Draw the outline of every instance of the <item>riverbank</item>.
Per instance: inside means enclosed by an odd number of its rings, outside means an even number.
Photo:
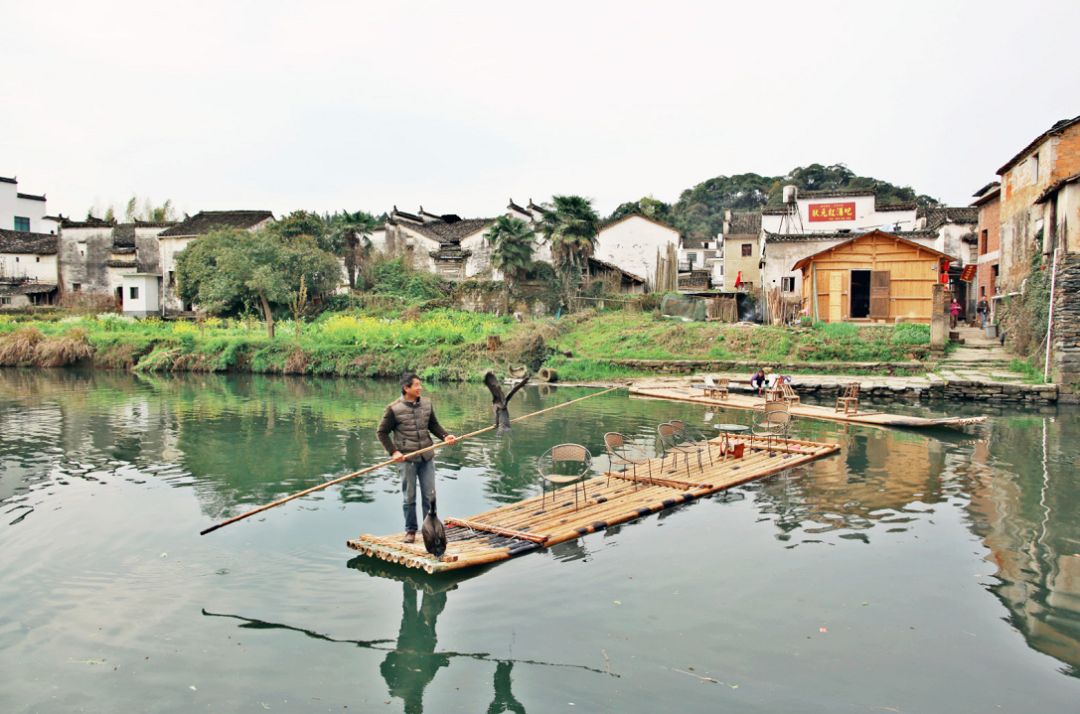
[[[890,391],[900,377],[925,379],[939,369],[943,356],[930,353],[928,326],[915,324],[885,325],[820,324],[795,328],[757,325],[683,322],[640,311],[585,312],[563,317],[517,320],[488,313],[439,308],[386,309],[328,312],[309,322],[279,321],[274,339],[267,336],[262,323],[253,319],[185,321],[136,320],[115,315],[55,317],[51,319],[0,317],[0,366],[45,367],[75,366],[145,372],[225,372],[395,378],[408,368],[430,381],[476,381],[488,370],[507,375],[512,367],[549,368],[561,382],[611,382],[662,375],[727,374],[740,378],[764,365],[786,374],[888,377]],[[959,393],[962,389],[941,390],[930,382],[914,394]],[[950,384],[974,380],[950,374]],[[994,393],[1014,394],[1012,388]]]

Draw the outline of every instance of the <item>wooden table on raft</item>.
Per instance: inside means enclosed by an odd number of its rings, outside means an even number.
[[[544,504],[540,495],[462,519],[448,518],[445,523],[449,543],[447,551],[439,560],[428,554],[420,542],[409,544],[403,542],[404,533],[387,536],[364,535],[346,542],[348,546],[368,556],[435,574],[493,563],[579,537],[803,464],[839,451],[838,445],[790,439],[774,439],[770,450],[763,445],[747,446],[742,459],[722,458],[721,439],[710,440],[715,462],[700,468],[680,469],[674,473],[662,469],[661,459],[653,459],[652,477],[644,476],[649,470],[639,465],[636,479],[628,472],[604,473],[585,482],[587,497],[580,508],[560,489],[554,504]]]
[[[858,424],[879,428],[902,427],[910,428],[953,427],[985,422],[986,416],[928,418],[885,413],[877,411],[863,410],[848,414],[840,413],[829,407],[803,404],[795,404],[790,407],[791,416],[836,422]],[[764,402],[760,397],[734,394],[723,400],[703,396],[700,389],[673,387],[629,387],[630,396],[689,402],[710,406],[747,410],[760,409]]]

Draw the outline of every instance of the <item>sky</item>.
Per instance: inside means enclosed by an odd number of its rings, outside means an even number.
[[[468,216],[497,216],[511,197],[519,203],[571,192],[589,197],[601,214],[646,195],[674,203],[682,191],[710,177],[750,172],[777,176],[806,163],[836,163],[962,206],[1011,157],[1056,120],[1080,115],[1080,63],[1075,53],[1080,4],[1074,0],[1011,2],[742,2],[422,2],[153,2],[0,1],[0,176],[18,176],[20,192],[48,194],[48,211],[78,217],[113,204],[120,213],[130,195],[171,201],[183,211],[239,209],[389,212],[391,207]]]

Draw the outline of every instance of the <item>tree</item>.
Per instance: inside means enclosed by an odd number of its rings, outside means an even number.
[[[185,301],[196,302],[211,314],[234,314],[255,307],[266,322],[268,337],[274,338],[274,310],[288,307],[291,302],[295,304],[300,293],[326,294],[338,285],[339,269],[336,257],[320,248],[311,236],[299,235],[286,239],[272,230],[248,231],[229,229],[215,231],[195,240],[177,256],[177,273],[180,295]]]
[[[300,236],[307,236],[313,239],[320,249],[336,255],[341,255],[343,246],[328,229],[329,220],[312,212],[299,210],[294,211],[271,225],[269,230],[275,234],[288,241]]]
[[[379,220],[372,215],[363,211],[349,212],[344,210],[331,216],[328,222],[333,243],[343,246],[345,262],[350,288],[355,288],[357,272],[370,255],[372,247],[370,236],[380,224]]]
[[[583,277],[588,271],[588,259],[593,255],[597,238],[599,219],[589,200],[579,196],[564,196],[553,196],[551,204],[541,222],[541,227],[551,245],[552,255],[558,274],[564,305],[569,308]]]
[[[671,205],[650,196],[645,196],[635,202],[627,202],[619,205],[608,218],[609,222],[617,221],[630,215],[639,215],[665,222],[670,222]]]
[[[496,219],[487,232],[487,238],[492,248],[492,265],[504,273],[504,299],[509,310],[509,296],[531,266],[533,253],[535,246],[535,233],[528,223],[520,219],[503,215]]]
[[[127,222],[133,222],[137,220],[160,223],[176,220],[175,210],[170,199],[158,206],[148,197],[142,200],[142,209],[139,208],[139,200],[137,195],[132,195],[125,207],[124,217]]]

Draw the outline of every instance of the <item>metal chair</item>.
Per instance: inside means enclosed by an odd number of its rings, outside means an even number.
[[[693,453],[697,455],[699,469],[703,469],[703,462],[701,456],[701,451],[709,451],[706,447],[687,437],[685,424],[679,420],[658,425],[657,430],[665,457],[670,453],[673,459],[672,472],[677,471],[677,456],[683,454],[688,478],[690,474],[689,456]],[[710,464],[711,462],[711,452],[709,452]],[[664,466],[662,458],[661,468]]]
[[[546,506],[546,484],[552,484],[553,500],[555,491],[561,486],[573,484],[575,500],[575,511],[578,507],[577,487],[580,483],[583,500],[587,498],[584,480],[592,469],[592,457],[587,448],[579,444],[567,443],[551,447],[540,459],[537,464],[537,471],[543,480],[542,485],[544,496],[543,502]]]
[[[631,469],[636,488],[638,481],[636,470],[639,465],[646,465],[648,472],[648,478],[652,477],[651,465],[652,461],[641,447],[626,438],[623,434],[616,432],[609,432],[604,434],[604,442],[609,460],[608,483],[610,483],[610,474],[614,469],[614,465],[618,464],[623,467],[622,472],[625,473],[627,466]],[[641,457],[635,457],[633,451],[641,451]]]
[[[853,412],[858,412],[859,404],[859,394],[861,386],[859,382],[852,382],[847,384],[841,396],[837,397],[834,411],[838,412],[842,410],[846,416]]]
[[[763,409],[758,411],[759,420],[752,426],[751,431],[752,436],[765,437],[770,454],[772,453],[772,443],[774,439],[789,437],[791,420],[790,405],[784,401],[767,402]]]

